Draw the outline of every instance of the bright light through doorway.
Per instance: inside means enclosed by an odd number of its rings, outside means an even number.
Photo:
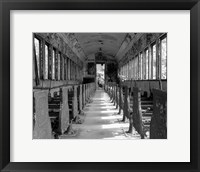
[[[99,89],[103,88],[105,80],[105,64],[96,64],[96,76],[97,88]]]

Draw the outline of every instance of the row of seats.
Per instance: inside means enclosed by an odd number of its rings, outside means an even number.
[[[80,123],[80,115],[83,115],[83,109],[87,103],[90,103],[90,99],[93,95],[95,91],[95,83],[89,83],[87,84],[71,85],[58,88],[54,88],[49,90],[34,90],[33,102],[34,106],[33,105],[34,110],[33,133],[33,139],[45,139],[58,138],[58,136],[67,132],[72,123]]]
[[[111,100],[118,109],[119,107],[119,115],[123,109],[123,114],[122,121],[125,122],[127,118],[130,124],[128,132],[131,133],[133,132],[133,126],[141,137],[141,139],[147,138],[154,139],[167,139],[167,92],[159,89],[160,88],[154,88],[150,90],[151,94],[149,94],[138,87],[135,87],[135,83],[131,83],[127,84],[122,82],[121,84],[111,83],[105,83],[105,90],[108,94],[110,96]]]

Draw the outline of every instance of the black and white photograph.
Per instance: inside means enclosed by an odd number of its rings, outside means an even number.
[[[32,37],[33,41],[32,47],[33,59],[32,83],[33,98],[32,139],[104,139],[127,140],[152,139],[168,139],[167,124],[167,59],[168,55],[167,46],[167,40],[168,34],[155,32],[147,33],[104,32],[100,33],[94,32],[56,33],[34,32]]]

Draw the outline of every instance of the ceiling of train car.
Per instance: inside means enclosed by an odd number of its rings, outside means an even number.
[[[86,56],[87,57],[93,56],[96,53],[101,51],[104,54],[110,57],[115,57],[119,50],[123,41],[125,40],[126,34],[127,33],[75,33],[75,37],[76,37]]]
[[[127,52],[128,46],[130,49],[131,42],[140,34],[134,33],[59,33],[59,34],[68,44],[75,53],[82,61],[89,60],[94,60],[95,58],[95,54],[101,52],[106,58],[111,59],[109,58],[119,61],[121,57],[122,58],[125,52]]]

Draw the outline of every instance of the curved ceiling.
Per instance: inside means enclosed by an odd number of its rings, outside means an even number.
[[[114,58],[118,52],[120,48],[126,37],[127,33],[75,33],[75,35],[74,35],[79,43],[86,57],[93,56],[94,58],[94,54],[95,54],[101,51],[102,53],[106,55]]]

